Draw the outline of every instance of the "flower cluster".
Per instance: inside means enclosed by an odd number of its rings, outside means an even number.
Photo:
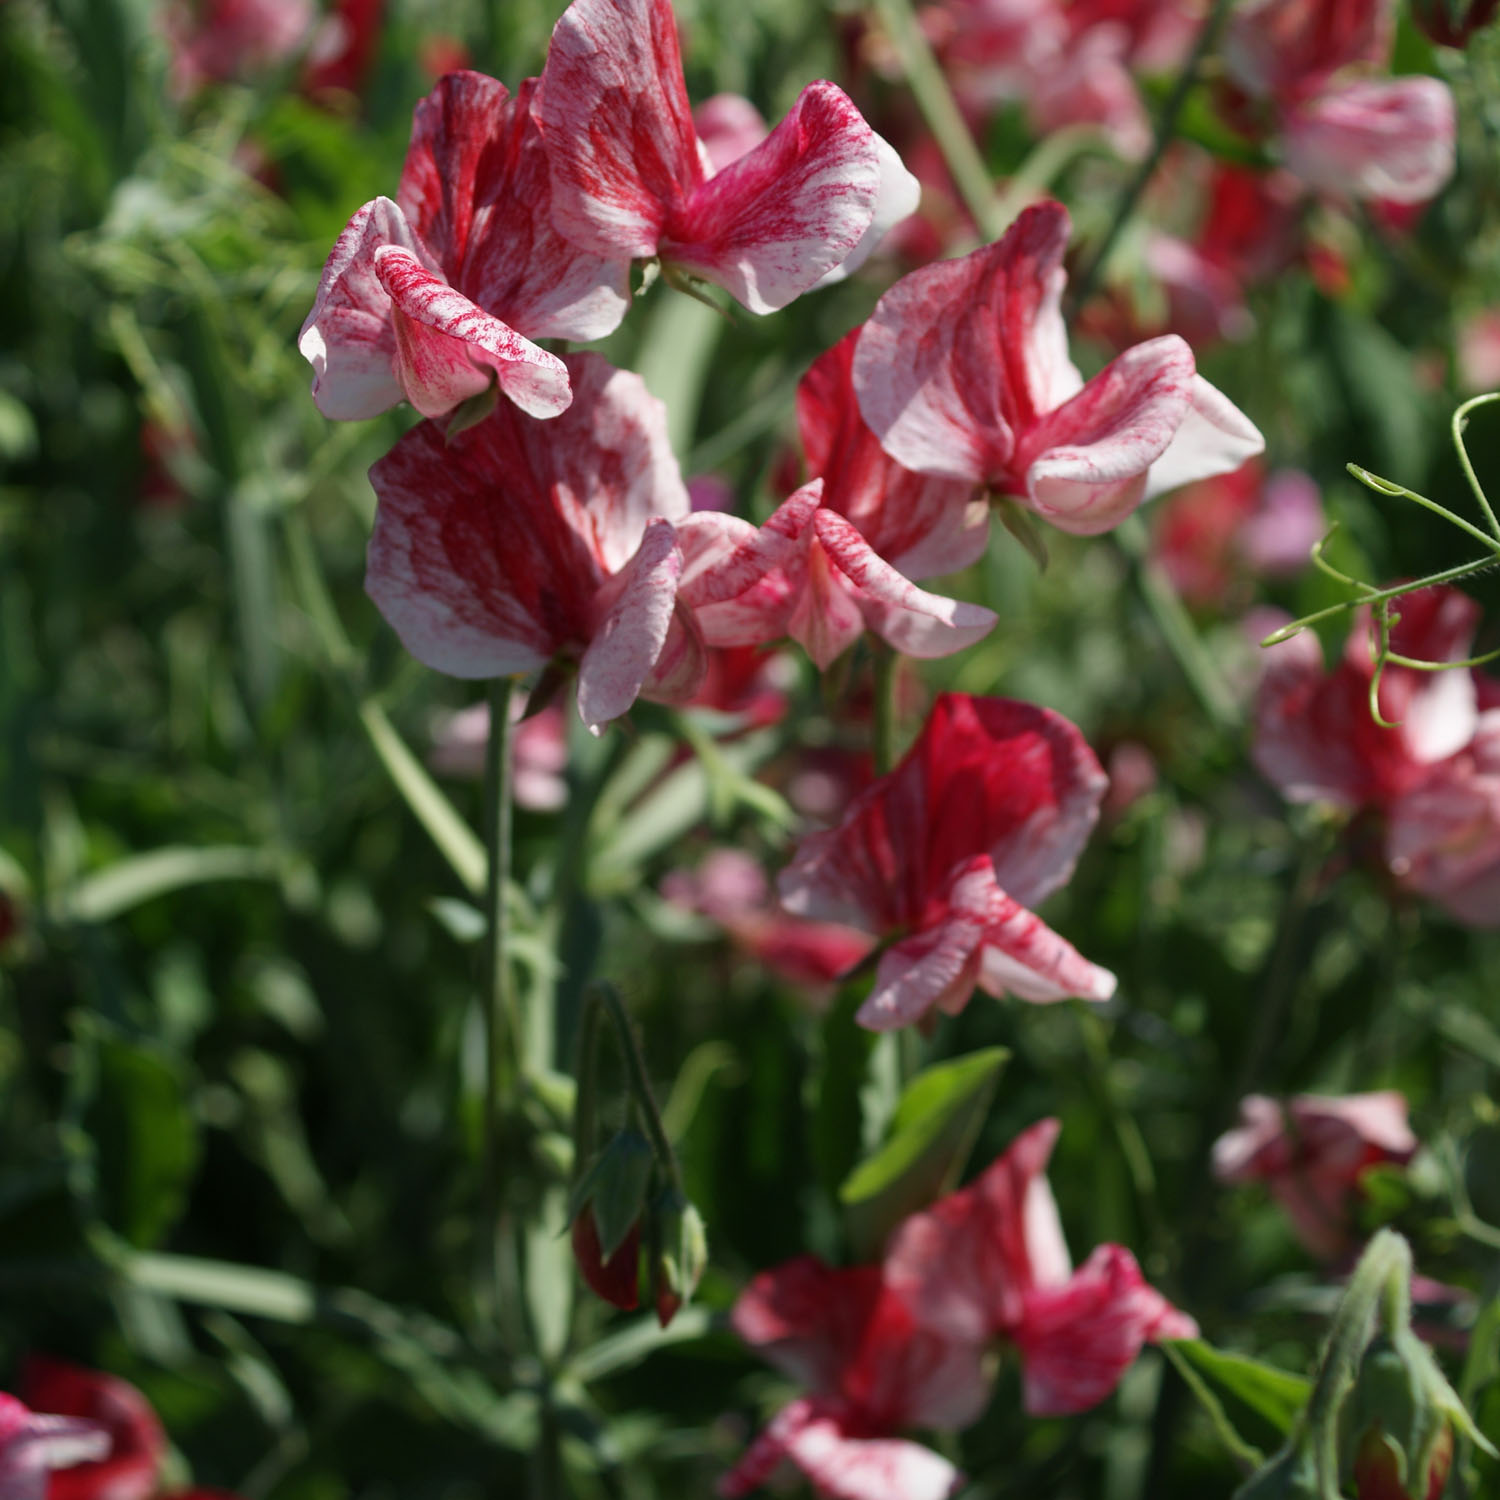
[[[947,1460],[895,1435],[909,1427],[963,1428],[977,1420],[990,1401],[984,1351],[997,1344],[1019,1354],[1026,1408],[1034,1416],[1060,1416],[1085,1411],[1109,1397],[1146,1342],[1196,1337],[1196,1324],[1146,1283],[1132,1254],[1119,1245],[1098,1246],[1083,1265],[1073,1270],[1045,1171],[1060,1125],[1048,1118],[1027,1129],[975,1181],[906,1219],[894,1232],[881,1264],[835,1269],[807,1256],[763,1272],[742,1293],[731,1319],[741,1337],[808,1392],[780,1411],[720,1486],[724,1497],[745,1495],[766,1481],[785,1459],[804,1471],[821,1493],[849,1500],[942,1500],[962,1478]]]

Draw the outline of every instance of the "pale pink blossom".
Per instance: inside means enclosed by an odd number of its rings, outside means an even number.
[[[1217,1140],[1213,1149],[1213,1170],[1221,1182],[1263,1181],[1288,1215],[1299,1238],[1313,1255],[1334,1261],[1353,1246],[1352,1208],[1360,1193],[1360,1179],[1371,1167],[1385,1163],[1403,1164],[1412,1159],[1418,1144],[1408,1125],[1406,1099],[1396,1091],[1337,1096],[1302,1095],[1280,1102],[1263,1095],[1250,1095],[1240,1102],[1240,1124]]]
[[[827,81],[808,85],[784,120],[755,147],[716,171],[693,127],[670,0],[573,0],[554,29],[534,114],[549,148],[553,224],[577,246],[608,259],[659,259],[666,268],[717,283],[753,312],[774,311],[869,252],[885,229],[916,207],[918,186],[841,90]]]
[[[881,300],[859,338],[852,372],[862,414],[892,458],[918,472],[981,484],[1030,508],[1063,530],[1085,535],[1110,530],[1152,495],[1237,467],[1264,447],[1258,431],[1230,401],[1197,374],[1191,350],[1171,334],[1131,348],[1086,383],[1070,359],[1060,305],[1069,219],[1061,205],[1049,202],[1025,210],[1000,241],[961,259],[935,263],[904,277]]]
[[[1424,203],[1437,194],[1452,175],[1455,163],[1455,110],[1452,94],[1443,82],[1429,77],[1403,77],[1383,80],[1357,80],[1335,86],[1288,111],[1282,126],[1282,147],[1287,167],[1316,191],[1335,198],[1375,199],[1403,205]]]
[[[703,647],[690,613],[676,602],[683,557],[678,535],[691,513],[667,436],[665,410],[635,375],[613,369],[598,356],[585,354],[566,359],[576,398],[564,415],[547,424],[530,421],[504,402],[484,420],[449,441],[434,422],[412,428],[370,472],[380,502],[369,550],[367,590],[412,654],[429,666],[456,677],[483,678],[532,671],[557,658],[578,663],[578,710],[592,730],[625,713],[640,693],[675,702],[691,696],[703,678]]]
[[[1500,388],[1500,307],[1479,312],[1466,320],[1459,329],[1456,366],[1460,389],[1469,394],[1490,393]]]
[[[778,883],[783,904],[796,915],[851,924],[880,938],[897,938],[881,955],[873,990],[857,1014],[860,1024],[879,1031],[917,1022],[937,1008],[954,1014],[965,1006],[974,988],[1042,1003],[1074,995],[1102,1001],[1114,992],[1114,976],[1087,961],[1027,908],[1064,883],[1096,820],[1107,778],[1076,728],[1056,713],[1022,702],[945,694],[938,698],[923,732],[899,765],[856,798],[837,827],[805,837]]]
[[[886,1281],[910,1306],[918,1325],[954,1340],[982,1344],[999,1339],[1016,1347],[1022,1360],[1025,1407],[1033,1416],[1066,1415],[1088,1409],[1108,1397],[1148,1341],[1196,1337],[1196,1324],[1146,1283],[1132,1254],[1119,1245],[1102,1245],[1074,1272],[1045,1171],[1060,1125],[1048,1118],[1027,1129],[977,1180],[907,1219],[895,1232],[886,1257]]]
[[[1383,63],[1389,53],[1393,31],[1391,0],[1250,0],[1232,10],[1220,50],[1229,76],[1250,94],[1290,101],[1317,93],[1335,73],[1351,65]]]
[[[13,1396],[0,1393],[0,1500],[46,1500],[52,1471],[106,1458],[112,1443],[108,1432],[96,1422],[68,1417],[34,1413]]]
[[[1374,673],[1372,624],[1366,610],[1361,615],[1336,668],[1326,672],[1317,637],[1308,630],[1271,649],[1256,701],[1253,753],[1257,765],[1290,801],[1325,801],[1351,808],[1388,806],[1426,779],[1432,767],[1469,744],[1478,722],[1475,678],[1466,670],[1427,672],[1389,665],[1380,682],[1379,707],[1390,728],[1377,724],[1370,713],[1369,688]],[[1456,589],[1428,588],[1401,597],[1392,605],[1400,617],[1391,634],[1394,651],[1417,660],[1436,662],[1466,660],[1478,619],[1477,605]]]
[[[515,698],[512,716],[516,723],[512,735],[512,787],[515,804],[528,810],[543,812],[559,810],[567,802],[567,740],[562,708],[554,703],[524,718],[527,706],[522,698]],[[488,704],[481,702],[443,717],[434,728],[430,763],[441,774],[476,778],[482,775],[490,724]]]
[[[1480,715],[1474,736],[1460,752],[1439,764],[1422,784],[1396,801],[1390,811],[1386,842],[1387,863],[1402,884],[1438,903],[1460,922],[1479,928],[1500,928],[1500,708],[1491,708]]]
[[[439,417],[494,386],[533,417],[551,417],[565,409],[571,396],[563,362],[534,339],[597,339],[617,327],[627,306],[627,262],[578,249],[550,227],[548,164],[531,113],[536,80],[527,80],[513,97],[498,81],[468,71],[447,75],[418,106],[397,199],[377,198],[356,212],[332,249],[298,345],[314,369],[313,397],[323,415],[338,419],[369,418],[406,399],[424,416]]]
[[[808,1255],[757,1275],[736,1302],[731,1324],[743,1340],[809,1393],[783,1408],[719,1485],[720,1495],[732,1500],[765,1485],[786,1461],[801,1469],[821,1495],[843,1500],[945,1500],[963,1478],[951,1463],[926,1448],[895,1436],[908,1427],[961,1428],[978,1419],[988,1399],[979,1347],[918,1326],[907,1304],[886,1287],[878,1265],[835,1270]]]
[[[770,129],[757,107],[748,99],[732,93],[722,93],[710,97],[692,110],[693,126],[714,173],[721,171],[760,145],[770,133]]]
[[[758,861],[739,850],[719,849],[707,856],[695,871],[674,871],[663,881],[662,894],[670,901],[703,914],[721,926],[736,946],[790,983],[824,989],[866,958],[874,943],[868,934],[843,924],[809,921],[789,915],[775,903],[768,878]]]
[[[176,0],[159,11],[160,23],[171,53],[170,84],[174,97],[187,98],[208,84],[250,77],[291,61],[308,43],[318,15],[311,0],[209,0],[200,7]]]

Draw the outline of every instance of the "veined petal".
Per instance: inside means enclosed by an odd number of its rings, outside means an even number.
[[[824,275],[816,285],[821,288],[841,281],[860,268],[878,248],[889,232],[917,211],[921,194],[921,183],[905,166],[896,150],[877,133],[874,138],[878,155],[879,176],[875,207],[869,227],[846,259]]]
[[[504,395],[532,417],[554,417],[566,409],[572,397],[564,363],[477,307],[403,249],[386,246],[375,253],[375,270],[392,303],[396,348],[396,371],[408,400],[425,416],[439,417],[488,386],[492,370]]]
[[[1035,1416],[1068,1415],[1090,1409],[1112,1393],[1147,1341],[1195,1337],[1198,1326],[1146,1283],[1132,1254],[1119,1245],[1103,1245],[1061,1286],[1033,1288],[1025,1295],[1023,1316],[1011,1335],[1022,1351],[1026,1411]]]
[[[628,308],[629,259],[591,254],[561,236],[552,226],[550,175],[547,156],[531,108],[538,81],[528,78],[513,97],[499,81],[471,71],[447,73],[417,107],[398,200],[451,282],[474,303],[529,338],[597,339],[613,331]]]
[[[1016,458],[1025,475],[1026,498],[1031,507],[1057,528],[1082,536],[1108,531],[1133,512],[1145,495],[1148,470],[1166,451],[1188,415],[1195,362],[1185,342],[1172,334],[1129,348],[1092,379],[1072,399],[1044,417],[1026,438]]]
[[[795,1428],[786,1442],[785,1454],[806,1474],[820,1494],[834,1500],[946,1500],[961,1486],[963,1477],[949,1461],[923,1446],[899,1439],[850,1437],[832,1415],[819,1415]]]
[[[1046,1003],[1074,997],[1104,1002],[1114,994],[1117,982],[1113,974],[1089,962],[1031,911],[1006,896],[1003,909],[994,916],[985,931],[978,976],[978,985],[994,996],[1009,994],[1034,1003]]]
[[[854,585],[834,563],[811,527],[803,538],[802,551],[794,567],[784,570],[792,593],[785,631],[804,648],[820,671],[824,671],[861,636],[866,623]]]
[[[578,681],[578,708],[585,723],[593,733],[600,734],[604,725],[628,711],[662,652],[672,622],[682,559],[671,523],[659,518],[648,523],[637,554],[602,588],[599,602],[602,613],[580,665]]]
[[[709,649],[693,613],[678,596],[674,601],[673,613],[661,652],[642,686],[641,695],[655,702],[679,704],[693,700],[703,686],[709,665]]]
[[[1166,450],[1152,465],[1148,474],[1144,498],[1148,500],[1181,486],[1235,471],[1251,458],[1265,451],[1264,437],[1249,419],[1215,387],[1195,373],[1191,380],[1189,408]]]
[[[844,92],[829,82],[816,82],[805,88],[790,112],[762,143],[700,185],[664,225],[659,247],[662,259],[724,287],[742,304],[758,314],[778,310],[810,288],[854,253],[874,220],[883,172],[877,138]]]
[[[813,530],[816,543],[848,583],[864,625],[905,655],[925,659],[950,655],[982,639],[993,628],[997,617],[987,608],[926,593],[881,558],[847,519],[823,508],[815,515]]]
[[[1024,211],[999,242],[962,258],[928,265],[898,281],[881,299],[860,336],[854,359],[854,380],[863,416],[891,457],[912,470],[1011,489],[1019,482],[1011,466],[1017,444],[1041,414],[1071,397],[1082,383],[1068,356],[1059,298],[1066,278],[1061,263],[1070,227],[1065,209],[1046,202]]]
[[[403,400],[403,390],[394,368],[396,346],[390,299],[375,270],[375,253],[381,247],[395,244],[421,260],[426,255],[400,208],[388,198],[377,198],[359,209],[340,234],[325,265],[313,306],[299,334],[298,349],[314,368],[312,396],[320,412],[334,420],[358,420],[376,416]]]
[[[654,257],[664,223],[686,201],[705,176],[684,83],[676,21],[669,0],[574,0],[555,26],[534,109],[550,161],[553,223],[563,235],[585,249],[606,257],[629,259]]]
[[[983,924],[962,913],[953,913],[925,931],[895,944],[881,956],[873,988],[855,1016],[859,1024],[869,1030],[886,1031],[916,1023],[936,1006],[952,1014],[964,1007],[974,987],[984,933]]]

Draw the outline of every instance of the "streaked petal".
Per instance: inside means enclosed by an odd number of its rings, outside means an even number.
[[[1236,471],[1249,459],[1264,451],[1264,439],[1257,428],[1230,400],[1195,372],[1190,385],[1190,406],[1165,452],[1150,466],[1144,498],[1148,500],[1189,483]]]
[[[907,170],[899,155],[892,146],[877,134],[874,138],[878,155],[879,175],[876,200],[870,225],[847,258],[824,275],[816,285],[820,287],[831,285],[843,280],[861,267],[878,248],[887,235],[899,224],[916,212],[920,202],[921,186],[917,178]]]
[[[764,142],[702,183],[665,223],[659,247],[663,259],[722,286],[751,311],[765,313],[785,306],[854,254],[873,222],[881,183],[881,160],[876,137],[845,93],[829,82],[811,83]]]
[[[631,259],[655,256],[662,227],[705,176],[683,78],[677,27],[670,0],[574,0],[555,26],[534,109],[550,160],[553,223],[562,234],[585,249],[606,257]]]
[[[1017,464],[1025,472],[1027,500],[1051,524],[1074,534],[1092,535],[1109,530],[1135,510],[1145,493],[1148,470],[1168,449],[1188,413],[1194,370],[1193,355],[1181,338],[1169,335],[1129,348],[1090,380],[1072,399],[1041,419],[1017,453]]]
[[[787,1440],[786,1455],[809,1477],[820,1494],[834,1500],[944,1500],[959,1488],[964,1478],[950,1462],[924,1446],[897,1439],[848,1437],[836,1419],[825,1415],[801,1425]]]
[[[566,409],[571,399],[567,370],[560,359],[530,342],[498,319],[488,315],[401,248],[385,247],[375,253],[375,271],[392,301],[396,348],[396,371],[408,400],[425,416],[439,417],[488,386],[492,369],[504,395],[531,416],[552,418]]]
[[[592,732],[598,735],[604,725],[628,711],[662,652],[673,619],[677,583],[683,561],[670,522],[660,519],[649,522],[636,555],[601,589],[598,604],[603,612],[580,664],[578,680],[578,706],[581,717]]]

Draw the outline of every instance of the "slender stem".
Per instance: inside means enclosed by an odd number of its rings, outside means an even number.
[[[874,740],[873,751],[877,775],[886,776],[893,769],[897,759],[898,724],[899,656],[885,641],[877,639],[873,644],[874,708]]]
[[[1441,504],[1400,485],[1376,475],[1351,462],[1345,469],[1355,478],[1377,493],[1408,499],[1439,516],[1475,539],[1496,555],[1500,557],[1500,542]]]
[[[1199,34],[1192,52],[1164,104],[1156,126],[1152,149],[1120,196],[1109,227],[1095,252],[1079,272],[1071,290],[1070,302],[1074,316],[1091,294],[1120,235],[1133,215],[1140,199],[1162,161],[1176,134],[1178,120],[1195,83],[1202,64],[1214,45],[1231,8],[1232,0],[1216,0]]]
[[[1169,648],[1209,720],[1220,734],[1231,735],[1240,730],[1241,710],[1199,638],[1191,618],[1167,576],[1149,559],[1145,529],[1137,516],[1122,523],[1114,533],[1118,546],[1130,561],[1137,588]]]
[[[899,57],[915,101],[942,154],[952,178],[983,239],[992,241],[1003,229],[991,175],[908,0],[873,0],[873,5]]]
[[[500,1306],[499,1236],[502,1212],[503,1131],[503,1097],[508,1086],[507,1043],[512,1054],[519,1051],[512,1013],[506,946],[508,919],[506,892],[510,874],[512,831],[512,701],[515,679],[504,677],[491,681],[489,695],[489,732],[485,759],[487,880],[486,889],[486,932],[482,1002],[486,1060],[483,1111],[483,1208],[479,1231],[484,1238],[477,1266],[483,1293],[477,1300],[490,1321]]]
[[[1500,538],[1500,523],[1476,475],[1463,438],[1469,412],[1480,406],[1500,401],[1500,391],[1476,396],[1460,405],[1452,417],[1452,433],[1454,445],[1465,476],[1496,538]]]
[[[639,1109],[660,1166],[672,1186],[680,1191],[682,1186],[680,1169],[652,1090],[637,1039],[619,993],[615,986],[607,981],[595,981],[589,985],[585,993],[586,1010],[602,1008],[611,1019],[626,1066],[632,1096]]]
[[[1250,1473],[1265,1462],[1265,1454],[1242,1438],[1231,1422],[1222,1403],[1203,1378],[1169,1339],[1159,1345],[1162,1353],[1197,1400],[1208,1418],[1220,1442],[1243,1472]]]

